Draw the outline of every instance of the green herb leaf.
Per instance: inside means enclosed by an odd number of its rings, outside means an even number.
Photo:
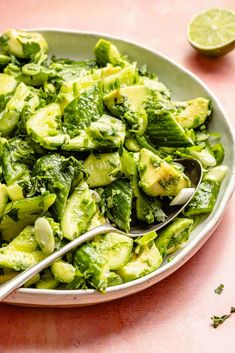
[[[214,288],[214,293],[216,294],[220,294],[219,295],[223,292],[224,286],[225,285],[221,284],[215,289]]]
[[[232,306],[230,310],[230,313],[235,313],[235,307]]]
[[[232,314],[227,314],[229,315],[215,316],[211,317],[212,322],[212,326],[215,328],[216,328],[220,325],[224,323],[231,315]]]

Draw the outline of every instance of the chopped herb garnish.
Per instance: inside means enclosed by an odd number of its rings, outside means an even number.
[[[220,294],[219,295],[223,292],[224,286],[225,285],[221,284],[215,289],[214,288],[214,293],[216,294]]]
[[[212,322],[212,326],[215,328],[216,328],[220,325],[224,323],[231,315],[232,314],[227,314],[229,315],[215,316],[211,317]]]
[[[230,310],[230,313],[235,313],[235,307],[232,306]]]

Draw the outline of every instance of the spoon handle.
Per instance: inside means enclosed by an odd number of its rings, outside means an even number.
[[[74,248],[93,238],[93,237],[97,235],[106,233],[110,231],[115,230],[115,228],[108,224],[103,225],[93,229],[76,238],[70,242],[60,249],[50,255],[38,263],[31,267],[27,269],[15,277],[4,284],[0,286],[0,303],[7,296],[16,289],[22,286],[25,282],[46,268],[50,265],[56,260],[61,257]]]

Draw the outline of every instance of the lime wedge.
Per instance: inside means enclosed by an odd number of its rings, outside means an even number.
[[[231,10],[227,9],[217,8],[213,8],[200,13],[193,18],[189,24],[187,30],[187,36],[188,40],[193,47],[206,55],[211,56],[218,56],[223,55],[232,50],[235,46],[235,12]]]

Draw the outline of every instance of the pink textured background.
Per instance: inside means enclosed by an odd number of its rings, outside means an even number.
[[[44,309],[12,307],[7,305],[0,304],[0,353],[46,352],[115,353],[235,353],[235,314],[216,330],[210,326],[210,316],[226,314],[231,306],[235,306],[235,240],[234,236],[235,222],[234,211],[235,197],[233,197],[226,210],[223,220],[217,230],[203,248],[185,265],[175,273],[160,283],[136,295],[98,306],[68,309]],[[196,54],[186,41],[186,24],[195,13],[204,9],[217,6],[235,8],[235,0],[222,0],[218,1],[206,0],[147,0],[143,1],[139,0],[85,0],[0,0],[0,11],[1,15],[0,30],[12,27],[21,28],[45,26],[99,31],[138,41],[154,48],[162,52],[194,72],[209,86],[220,99],[235,126],[234,105],[235,79],[235,51],[220,59],[208,59]],[[215,295],[213,291],[221,282],[226,286],[222,295]]]

